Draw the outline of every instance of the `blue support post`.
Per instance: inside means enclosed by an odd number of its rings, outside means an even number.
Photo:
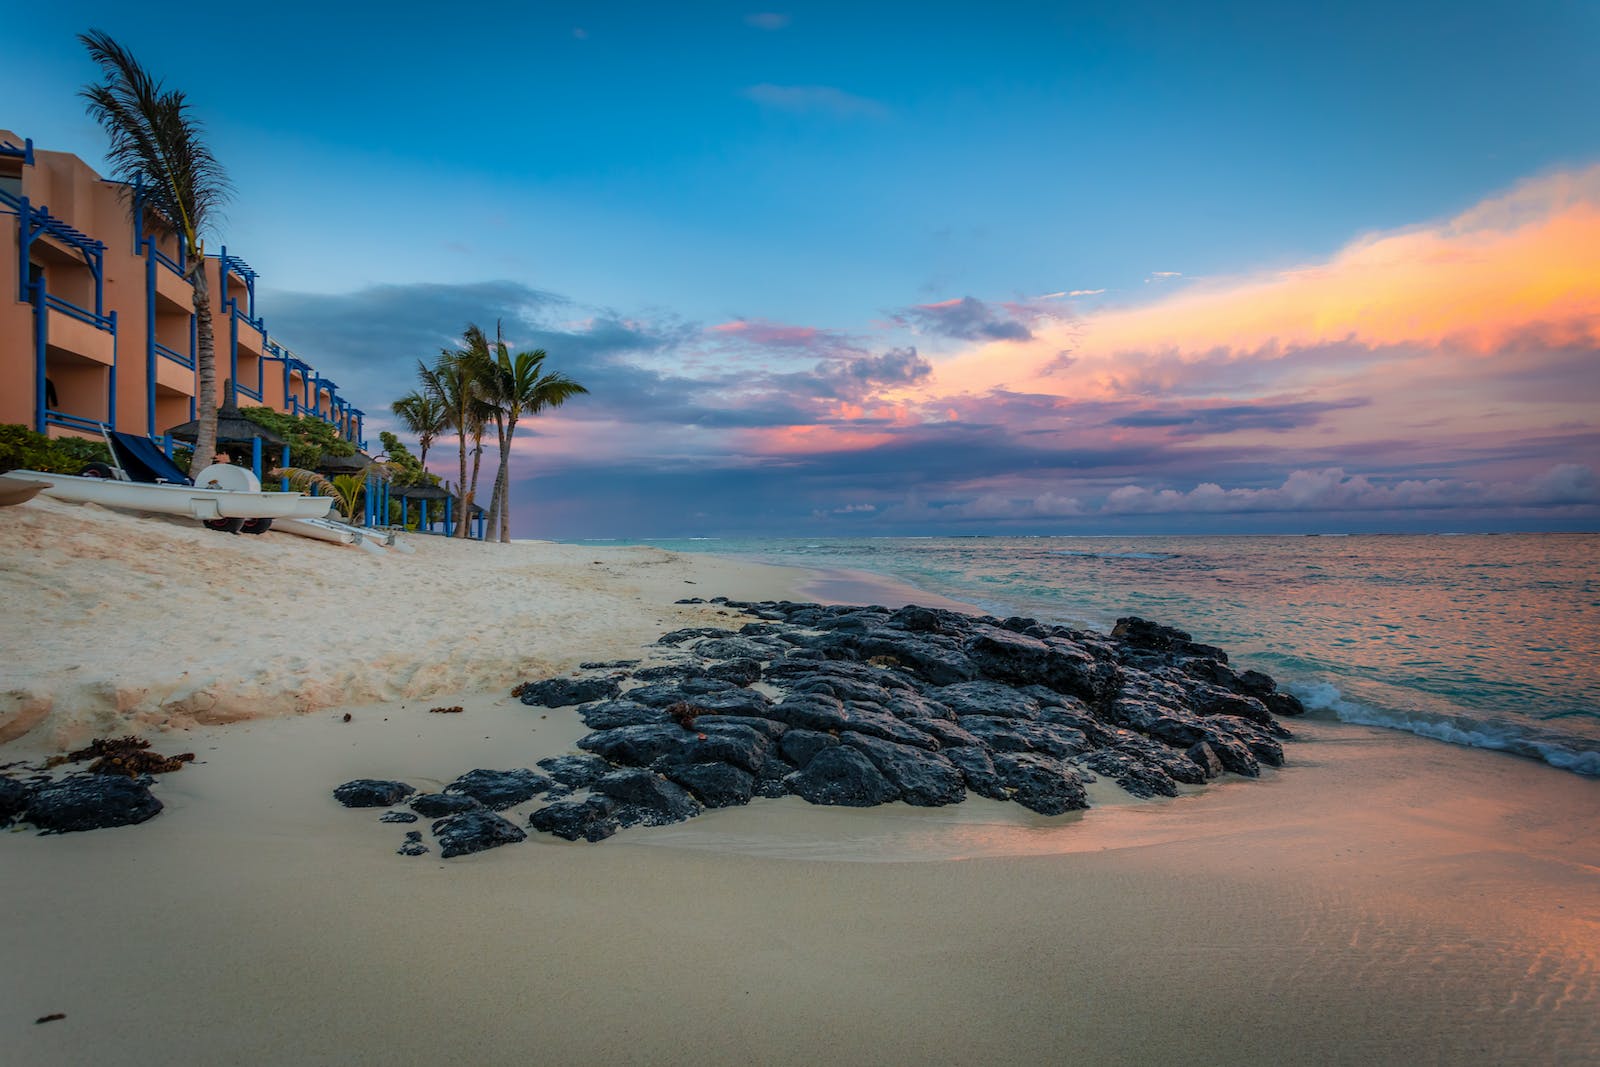
[[[45,281],[42,275],[28,284],[35,311],[36,404],[35,431],[41,433],[46,432],[46,414],[48,407],[46,358],[48,338],[48,318],[44,303],[45,291]],[[24,259],[24,267],[28,262]]]
[[[445,502],[445,514],[444,518],[445,532],[445,536],[450,536],[453,529],[452,523],[453,501],[453,497],[447,495]]]
[[[282,466],[285,471],[291,466],[291,447],[286,443],[283,450]],[[288,492],[290,487],[290,483],[286,473],[281,480],[280,489],[284,492]]]
[[[424,533],[429,532],[428,513],[428,503],[425,498],[420,501],[420,509],[419,530]]]
[[[147,434],[153,435],[156,430],[155,416],[156,402],[157,357],[156,352],[156,315],[155,304],[157,263],[154,253],[154,237],[142,237],[139,243],[145,249],[146,263],[146,294],[147,328],[146,360],[147,370]],[[142,229],[142,205],[135,210],[135,223]]]
[[[263,452],[262,439],[258,437],[252,437],[252,470],[258,481],[263,477]]]
[[[113,357],[108,377],[109,381],[108,391],[107,422],[114,431],[116,427],[116,412],[118,352],[117,311],[112,311],[108,317],[113,347]],[[97,306],[101,301],[101,296],[97,287]]]
[[[173,455],[173,439],[170,433],[162,434],[162,448],[165,455],[170,459]]]

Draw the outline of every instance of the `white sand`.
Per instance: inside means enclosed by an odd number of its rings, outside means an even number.
[[[485,692],[454,692],[152,733],[160,751],[196,750],[201,761],[159,781],[166,812],[143,826],[64,836],[0,835],[0,1063],[77,1064],[109,1056],[126,1063],[905,1063],[909,1062],[1580,1063],[1600,1060],[1600,796],[1596,783],[1529,761],[1361,727],[1304,722],[1286,769],[1254,782],[1231,779],[1175,801],[1117,805],[1054,821],[976,798],[949,809],[820,810],[793,798],[708,813],[680,827],[630,830],[594,847],[545,838],[454,861],[395,855],[404,829],[334,804],[330,787],[353,776],[396,776],[426,788],[476,766],[519,767],[566,748],[584,731],[572,709],[540,713],[504,696],[510,672]],[[627,655],[681,617],[715,618],[714,609],[669,606],[680,595],[774,596],[795,575],[647,553],[527,545],[511,550],[524,603],[512,625],[570,630],[537,638],[555,664]],[[349,597],[394,562],[270,542],[228,545],[236,561],[270,549],[283,568],[308,558]],[[430,543],[414,557],[465,578],[494,547]],[[303,631],[338,602],[275,597],[265,625]],[[34,610],[32,626],[8,631],[8,650],[53,647],[63,621]],[[0,761],[45,754],[61,710],[0,754]],[[14,508],[0,515],[8,616],[19,551]],[[206,655],[233,664],[233,630],[220,628],[189,669],[206,672]],[[470,640],[401,618],[406,633],[476,654]],[[477,587],[468,591],[508,647],[530,641],[498,631],[507,612]],[[206,596],[176,563],[162,578],[192,608]],[[40,695],[72,674],[60,661],[29,676]],[[454,624],[487,638],[473,610],[457,609]],[[429,715],[430,703],[462,703],[462,715]],[[159,664],[133,664],[159,682]]]
[[[260,537],[219,535],[192,521],[167,520],[41,499],[0,511],[0,642],[7,656],[0,688],[0,744],[33,731],[62,746],[125,727],[183,726],[294,713],[349,702],[423,697],[447,690],[506,687],[517,677],[559,674],[594,656],[600,644],[637,645],[673,628],[715,621],[714,609],[673,606],[680,597],[728,595],[718,582],[735,581],[751,597],[774,597],[794,588],[797,571],[723,562],[642,548],[591,548],[544,543],[486,544],[410,536],[415,553],[377,555],[275,532]]]

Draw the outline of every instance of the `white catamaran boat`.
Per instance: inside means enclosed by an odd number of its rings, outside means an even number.
[[[197,485],[134,482],[102,477],[71,476],[26,470],[9,472],[16,478],[43,483],[42,495],[78,503],[92,502],[103,506],[192,517],[200,520],[326,518],[333,510],[332,499],[298,494],[260,492],[258,481],[249,470],[220,463],[200,471]],[[208,487],[207,480],[218,482],[217,467],[233,473],[221,475],[236,483],[248,479],[240,489]]]
[[[230,464],[214,464],[199,471],[191,483],[189,477],[149,440],[129,434],[104,431],[115,465],[91,464],[84,475],[66,475],[29,470],[13,470],[6,476],[16,482],[43,483],[39,492],[56,499],[147,512],[193,517],[216,529],[234,532],[264,533],[277,519],[324,519],[335,513],[333,499],[292,493],[262,492],[258,478],[249,470]]]

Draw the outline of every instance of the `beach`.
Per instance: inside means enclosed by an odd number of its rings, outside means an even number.
[[[597,846],[532,835],[526,843],[456,860],[396,855],[402,829],[334,803],[331,788],[354,777],[393,777],[436,789],[473,767],[518,768],[566,751],[587,731],[572,708],[529,709],[508,694],[516,682],[566,673],[584,661],[634,658],[664,630],[744,622],[716,604],[674,604],[685,597],[892,599],[919,595],[893,583],[642,549],[523,543],[500,547],[413,537],[414,555],[378,557],[277,535],[231,539],[186,525],[37,501],[0,515],[0,574],[8,664],[0,763],[38,759],[93,736],[139,731],[162,753],[194,751],[195,763],[158,781],[164,812],[144,825],[58,836],[0,836],[5,1049],[18,1064],[79,1063],[113,1048],[121,1062],[517,1063],[579,1058],[626,1062],[1054,1062],[1581,1063],[1600,1053],[1600,792],[1594,781],[1523,758],[1330,720],[1296,720],[1285,767],[1143,803],[1098,792],[1092,811],[1050,818],[974,796],[951,808],[816,808],[794,796],[709,812],[676,827],[634,827]]]

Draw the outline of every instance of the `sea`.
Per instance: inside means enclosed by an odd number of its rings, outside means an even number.
[[[629,542],[828,571],[871,572],[1005,617],[1019,615],[1080,628],[1109,630],[1120,617],[1135,615],[1184,629],[1196,639],[1224,647],[1236,664],[1265,671],[1303,700],[1314,715],[1406,731],[1448,743],[1517,753],[1581,775],[1600,777],[1600,534],[1467,534],[1447,535],[905,537],[858,539],[640,539]]]

